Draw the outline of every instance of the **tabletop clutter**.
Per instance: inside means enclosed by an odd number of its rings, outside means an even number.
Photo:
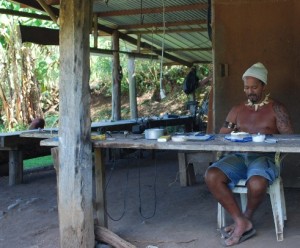
[[[208,134],[200,132],[177,133],[171,134],[165,132],[167,131],[163,128],[148,128],[150,129],[145,129],[143,133],[138,137],[139,139],[154,140],[158,142],[166,142],[170,141],[174,142],[197,141],[207,141],[216,139],[214,134]],[[232,132],[224,136],[225,140],[233,142],[256,142],[277,143],[278,140],[272,137],[272,135],[268,135],[257,133],[259,134],[251,134],[244,132]],[[107,132],[104,134],[92,134],[92,140],[114,140],[117,138],[130,138],[130,134],[127,130],[122,133],[122,130],[117,133],[122,135],[120,136],[114,137],[111,135],[116,133],[114,132]],[[137,139],[137,137],[134,138]]]

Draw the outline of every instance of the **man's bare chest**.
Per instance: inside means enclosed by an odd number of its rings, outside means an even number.
[[[275,133],[277,132],[276,119],[273,110],[269,107],[271,106],[266,106],[266,107],[259,109],[256,111],[252,108],[247,107],[243,108],[243,110],[238,113],[236,118],[238,130],[245,131],[251,133]]]

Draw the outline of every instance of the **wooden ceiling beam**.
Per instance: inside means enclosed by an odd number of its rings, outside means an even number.
[[[120,25],[118,27],[119,30],[138,29],[147,28],[153,28],[162,27],[164,26],[162,22],[159,22],[155,23],[150,23],[138,24]],[[174,26],[184,26],[195,25],[199,25],[206,24],[207,22],[207,20],[185,20],[187,21],[170,22],[166,22],[165,25],[166,28]]]
[[[160,13],[164,12],[162,7],[157,7],[155,8],[132,9],[122,10],[111,11],[101,12],[95,12],[97,13],[99,17],[103,17],[122,16],[134,15],[147,14],[153,14]],[[170,6],[166,6],[165,9],[165,13],[172,12],[186,11],[207,9],[208,5],[205,3],[195,3],[197,4],[184,5]]]
[[[16,1],[12,0],[12,2],[14,2],[18,4],[21,4],[22,6],[26,6],[30,8],[33,8],[40,11],[45,12],[45,11],[36,0],[18,0]],[[59,16],[59,11],[58,9],[51,6],[49,6],[49,7],[53,13],[57,16]]]
[[[164,55],[165,58],[169,60],[171,60],[179,64],[189,66],[189,68],[193,64],[176,56],[174,56],[165,52]],[[134,45],[138,44],[137,43],[137,39],[134,38],[128,35],[121,32],[119,32],[119,38],[120,38]],[[154,51],[157,55],[161,56],[161,50],[157,50],[157,48],[145,42],[141,42],[140,47],[144,49],[144,48],[149,49],[156,49],[156,51]],[[114,29],[107,27],[103,25],[99,24],[98,29],[106,33],[112,34],[114,30]]]
[[[49,16],[45,15],[42,15],[31,13],[19,11],[16,11],[8,9],[2,9],[1,7],[0,12],[0,14],[4,14],[16,16],[31,18],[35,19],[46,20],[52,20]]]

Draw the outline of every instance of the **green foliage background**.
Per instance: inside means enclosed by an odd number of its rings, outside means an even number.
[[[25,47],[31,49],[34,67],[33,72],[39,83],[41,92],[40,104],[44,113],[47,127],[57,126],[58,118],[58,103],[59,59],[59,48],[56,46],[44,46],[28,43],[23,43],[21,49]],[[112,61],[111,57],[97,56],[91,56],[90,61],[90,83],[91,91],[106,96],[111,96],[112,82]],[[137,94],[140,96],[148,92],[156,93],[159,89],[159,82],[160,66],[159,61],[143,60],[136,60],[135,65],[135,69],[137,85]],[[57,29],[58,26],[49,21],[37,20],[14,16],[0,15],[1,24],[0,25],[0,50],[1,54],[5,54],[9,41],[15,34],[11,27],[19,24],[26,25],[53,28]],[[190,68],[183,66],[163,66],[164,87],[167,97],[171,95],[180,101],[186,102],[187,98],[182,89],[183,80]],[[121,92],[123,96],[128,96],[129,86],[127,73],[127,56],[121,53],[120,58],[120,62],[123,69],[123,78],[121,82]],[[208,65],[197,65],[198,76],[201,79],[209,75],[212,68]],[[111,41],[110,37],[99,37],[98,44],[101,44],[101,49],[111,49]],[[20,10],[19,6],[3,0],[0,0],[0,7],[15,10]],[[111,111],[107,109],[107,112],[102,114],[92,121],[99,121],[104,119],[108,119]],[[14,124],[13,130],[27,129],[27,124]],[[2,56],[0,60],[0,65],[8,63],[9,59]],[[121,42],[120,50],[129,51],[125,43]],[[127,109],[122,109],[123,118],[127,118],[129,114]],[[4,126],[5,119],[2,122],[2,129],[0,123],[0,131],[5,131]],[[22,9],[22,11],[35,12],[29,9]],[[2,104],[0,101],[0,108]]]

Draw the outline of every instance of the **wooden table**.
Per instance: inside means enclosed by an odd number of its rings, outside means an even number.
[[[180,152],[202,152],[223,151],[246,152],[271,152],[294,153],[300,153],[300,135],[276,135],[272,136],[279,141],[272,144],[263,142],[261,143],[247,142],[243,143],[237,142],[232,142],[224,139],[224,135],[215,135],[215,140],[205,141],[197,141],[175,142],[171,141],[165,142],[158,142],[155,140],[146,140],[140,135],[130,135],[126,137],[119,136],[112,140],[106,140],[102,141],[98,140],[93,141],[93,145],[95,153],[95,172],[96,194],[96,213],[100,225],[107,226],[107,218],[104,209],[106,205],[104,188],[105,182],[104,149],[107,148],[126,148],[160,150],[176,150]],[[58,146],[58,138],[53,139],[49,139],[41,141],[41,145],[48,146]]]
[[[30,140],[21,136],[24,131],[16,131],[13,132],[0,133],[0,151],[3,151],[1,155],[1,160],[6,163],[7,161],[7,151],[8,153],[8,159],[9,181],[9,185],[14,185],[22,182],[23,178],[23,159],[29,158],[30,149],[33,151],[31,152],[35,154],[39,153],[35,150],[39,145],[40,139]]]

